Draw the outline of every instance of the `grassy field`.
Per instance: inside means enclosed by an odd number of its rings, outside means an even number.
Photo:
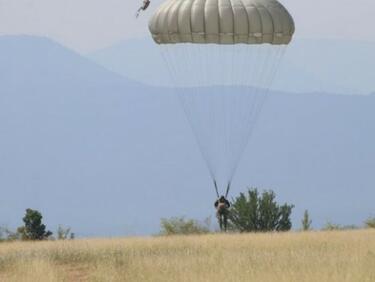
[[[219,234],[195,236],[81,240],[67,241],[0,243],[0,281],[115,281],[269,281],[286,282],[295,281],[342,282],[346,281],[375,282],[375,230],[360,230],[358,231],[324,232],[234,235]]]

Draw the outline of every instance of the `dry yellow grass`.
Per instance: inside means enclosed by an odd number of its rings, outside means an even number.
[[[323,232],[273,234],[224,235],[219,234],[196,236],[110,239],[98,239],[36,243],[28,242],[0,243],[0,281],[49,281],[190,281],[266,281],[289,282],[293,281],[330,282],[375,282],[375,230],[361,230],[359,231]]]

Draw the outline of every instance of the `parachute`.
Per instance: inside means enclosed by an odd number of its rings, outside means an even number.
[[[159,45],[164,59],[171,76],[172,83],[180,99],[189,122],[195,135],[202,155],[205,160],[218,196],[220,191],[225,191],[227,196],[238,165],[252,132],[287,45],[291,42],[295,30],[293,18],[281,3],[275,0],[169,0],[159,7],[149,22],[149,29],[153,39]]]

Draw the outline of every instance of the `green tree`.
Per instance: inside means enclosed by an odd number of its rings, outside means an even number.
[[[28,209],[27,208],[25,216],[23,218],[24,225],[18,228],[17,231],[19,233],[22,240],[43,240],[47,239],[52,235],[52,231],[46,231],[46,227],[42,222],[42,218],[43,218],[40,212],[36,210]]]
[[[257,232],[280,231],[287,231],[291,229],[292,225],[290,218],[294,206],[286,204],[281,205],[276,202],[276,194],[272,191],[264,191],[261,195],[256,188],[252,189],[248,189],[247,193],[241,193],[233,202],[229,212],[229,222],[232,230],[243,232]]]
[[[302,229],[303,231],[307,231],[311,230],[311,228],[312,220],[311,220],[309,215],[308,210],[305,210],[304,215],[302,221]]]
[[[210,232],[210,218],[206,219],[204,223],[201,223],[195,220],[191,219],[186,219],[183,217],[174,217],[167,219],[161,219],[161,228],[160,235],[178,235],[201,234],[205,234]]]

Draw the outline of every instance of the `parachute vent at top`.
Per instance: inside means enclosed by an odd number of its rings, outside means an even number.
[[[282,4],[275,0],[169,0],[159,7],[149,22],[149,28],[155,42],[159,44],[192,43],[205,44],[205,43],[224,44],[262,44],[267,43],[277,45],[289,44],[292,38],[295,29],[293,19],[289,13]]]

